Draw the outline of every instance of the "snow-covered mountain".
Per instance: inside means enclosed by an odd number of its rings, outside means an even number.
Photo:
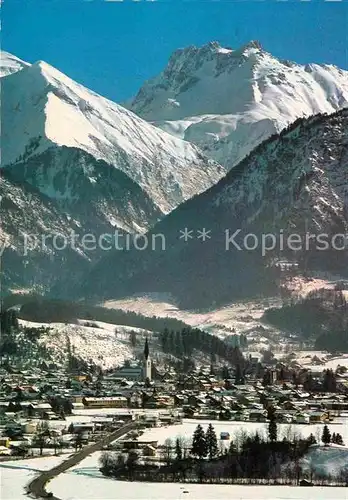
[[[201,47],[191,46],[175,51],[170,58],[167,67],[156,77],[146,82],[135,97],[125,104],[135,113],[175,136],[192,142],[200,146],[206,154],[227,168],[233,167],[259,144],[271,135],[280,131],[298,118],[319,113],[332,113],[348,105],[348,72],[331,65],[308,64],[300,65],[290,61],[278,59],[263,49],[259,42],[253,41],[236,50],[222,47],[215,41]]]
[[[30,65],[29,64],[13,55],[4,51],[0,51],[0,76],[2,77],[16,72]]]
[[[2,79],[2,136],[3,142],[2,165],[18,170],[31,161],[31,166],[26,169],[25,178],[52,199],[74,200],[81,196],[81,183],[92,192],[96,190],[103,178],[110,183],[110,172],[117,169],[125,174],[143,190],[160,212],[167,213],[180,203],[213,184],[222,176],[223,170],[220,166],[205,158],[195,146],[174,137],[149,124],[129,111],[81,86],[45,62],[40,61]],[[80,168],[79,176],[75,177],[74,165],[69,160],[69,149],[64,159],[59,149],[63,147],[81,151],[81,158],[77,162]],[[153,223],[151,219],[144,225],[134,217],[135,227],[145,228]],[[99,160],[106,163],[99,170],[96,165]],[[83,159],[87,156],[91,159],[87,162]],[[44,153],[45,159],[40,161]]]
[[[333,235],[348,235],[348,108],[330,115],[319,115],[306,119],[300,119],[285,130],[264,142],[219,182],[207,191],[183,204],[154,227],[153,234],[162,233],[166,241],[166,252],[159,247],[140,254],[135,250],[124,253],[117,266],[113,253],[99,263],[84,284],[84,294],[88,289],[91,295],[107,298],[115,298],[122,290],[125,295],[136,292],[170,292],[185,306],[211,306],[217,302],[228,302],[237,297],[274,293],[280,270],[275,264],[282,259],[290,259],[299,264],[299,271],[306,269],[331,270],[344,274],[348,268],[348,250],[337,250],[343,245],[342,236],[332,243]],[[291,234],[299,235],[300,244],[287,243]],[[274,235],[275,241],[269,236],[262,245],[264,235]],[[307,242],[307,233],[315,235]],[[113,284],[117,275],[117,290]],[[209,232],[204,238],[204,230]]]
[[[69,276],[78,280],[83,270],[100,257],[103,250],[97,245],[95,251],[87,251],[81,247],[81,236],[91,233],[97,240],[104,233],[113,234],[116,229],[124,233],[144,232],[183,201],[211,186],[223,176],[223,168],[207,158],[193,145],[164,132],[141,119],[131,112],[83,87],[43,61],[30,65],[7,53],[2,55],[1,64],[3,78],[1,79],[2,101],[1,117],[2,125],[2,175],[0,188],[3,194],[2,219],[3,266],[5,277],[3,283],[8,288],[43,286],[49,289],[57,280],[64,283]],[[48,236],[47,243],[23,256],[24,233],[33,235],[41,241],[44,236]],[[68,249],[55,252],[51,240],[57,234],[68,238]],[[71,232],[78,236],[79,243],[71,249]]]

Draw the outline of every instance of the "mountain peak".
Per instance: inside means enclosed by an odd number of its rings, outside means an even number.
[[[173,52],[169,59],[168,64],[164,71],[164,74],[172,75],[177,72],[184,70],[188,73],[194,74],[198,70],[206,63],[215,59],[217,71],[222,61],[228,62],[233,66],[237,58],[247,55],[252,49],[255,54],[255,49],[258,51],[262,51],[262,47],[259,41],[252,40],[239,48],[233,49],[230,47],[224,47],[217,41],[211,41],[199,47],[192,45],[185,48],[181,48]]]
[[[252,40],[243,46],[243,50],[252,49],[264,50],[263,49],[261,42],[257,40]]]
[[[24,61],[10,53],[5,51],[0,51],[0,76],[3,77],[17,72],[26,67],[30,66],[30,64]]]
[[[170,58],[167,66],[159,75],[145,83],[129,106],[131,110],[177,137],[194,143],[203,149],[206,154],[227,168],[233,167],[261,142],[281,130],[299,117],[313,115],[319,113],[332,113],[348,105],[348,72],[330,65],[311,64],[306,66],[279,59],[263,49],[260,41],[252,40],[237,49],[222,46],[214,41],[200,47],[191,46],[177,51]]]
[[[153,126],[117,104],[91,91],[73,80],[46,62],[41,60],[10,77],[2,80],[3,102],[3,139],[2,164],[7,166],[42,155],[52,148],[75,148],[122,171],[135,182],[147,193],[162,213],[168,212],[184,200],[205,189],[222,176],[224,171],[221,166],[206,158],[193,146]],[[57,190],[50,188],[50,192],[55,194]],[[93,175],[89,175],[89,179],[94,179]]]

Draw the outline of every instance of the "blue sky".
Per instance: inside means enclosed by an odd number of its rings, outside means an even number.
[[[153,2],[109,2],[98,0],[5,0],[2,9],[2,48],[30,62],[44,60],[93,90],[113,100],[120,101],[135,94],[144,80],[156,75],[165,65],[170,55],[175,49],[192,44],[201,45],[212,40],[217,40],[223,45],[237,47],[252,39],[260,40],[265,49],[282,58],[291,59],[301,63],[312,62],[329,63],[348,68],[347,42],[348,18],[347,2],[326,2],[322,0],[277,2],[269,1],[250,2],[200,1],[182,2],[178,0]]]

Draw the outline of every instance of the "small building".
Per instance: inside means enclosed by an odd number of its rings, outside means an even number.
[[[265,410],[255,410],[253,409],[249,411],[249,420],[252,422],[266,422],[267,418],[267,411]]]
[[[50,411],[52,412],[52,408],[51,404],[47,403],[33,403],[28,406],[28,411],[29,413],[29,410],[31,415],[35,415],[41,418],[44,418],[44,414]]]
[[[123,448],[128,450],[133,449],[143,449],[146,447],[151,447],[155,450],[157,449],[158,445],[158,441],[144,441],[136,439],[132,439],[134,440],[130,440],[118,441],[118,442]]]
[[[307,413],[298,413],[295,417],[295,419],[296,423],[303,424],[309,424],[310,422],[310,415]]]
[[[36,421],[28,421],[21,424],[22,430],[24,434],[34,434],[36,431],[38,422]]]
[[[310,421],[310,423],[320,423],[329,420],[329,412],[325,411],[314,411],[309,413]]]
[[[156,415],[147,414],[143,414],[145,415],[140,415],[139,418],[142,422],[142,425],[146,427],[158,427],[160,426],[160,422],[159,415],[155,414]]]
[[[108,397],[84,397],[83,402],[84,406],[91,409],[96,408],[126,408],[128,405],[127,398],[123,396],[112,396]]]
[[[153,395],[148,398],[145,404],[145,408],[172,408],[174,405],[174,399],[172,396],[165,394],[155,394],[157,395]]]
[[[71,377],[71,379],[77,382],[83,382],[87,380],[87,375],[85,374],[72,374]]]
[[[306,479],[303,479],[299,481],[299,486],[305,486],[303,487],[313,486],[314,484],[310,481]]]
[[[82,403],[82,399],[83,399],[81,396],[81,402],[78,402],[72,403],[72,409],[76,411],[76,410],[80,410],[85,408],[84,404]]]
[[[135,381],[141,381],[143,377],[143,368],[144,367],[136,365],[138,366],[124,366],[117,369],[114,373],[114,374],[117,378],[130,380]]]
[[[86,433],[94,432],[95,428],[95,424],[92,422],[85,422],[77,423],[73,422],[69,427],[69,431],[73,433],[73,434]]]
[[[230,433],[228,432],[221,432],[220,435],[220,440],[230,440]]]
[[[0,447],[4,447],[9,448],[10,446],[10,440],[11,442],[10,438],[6,437],[7,436],[3,436],[1,437],[0,438]]]
[[[70,394],[70,398],[72,402],[72,403],[76,404],[81,403],[82,405],[83,399],[83,395],[79,393],[77,394]]]
[[[155,457],[156,455],[156,448],[153,446],[149,444],[146,444],[143,448],[143,455],[147,457]]]

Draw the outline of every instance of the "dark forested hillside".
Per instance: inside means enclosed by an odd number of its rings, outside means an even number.
[[[111,253],[99,261],[80,287],[79,294],[106,299],[139,292],[164,292],[173,294],[183,307],[198,308],[258,295],[271,295],[276,292],[278,279],[277,262],[284,260],[296,263],[300,274],[311,269],[334,272],[344,276],[348,271],[348,249],[342,246],[342,236],[335,241],[335,236],[347,234],[348,228],[348,197],[347,174],[348,150],[348,111],[344,110],[329,116],[323,115],[298,120],[281,133],[264,142],[211,189],[181,205],[156,225],[148,235],[149,245],[141,253],[134,248],[123,252]],[[164,235],[166,247],[151,244],[155,235]],[[319,235],[326,235],[325,249],[319,239]],[[291,243],[294,234],[298,244]],[[308,234],[314,235],[307,241]],[[185,239],[185,230],[189,232]],[[203,231],[208,231],[206,238]]]
[[[36,298],[23,304],[20,309],[19,317],[26,320],[36,322],[55,322],[72,323],[79,319],[83,319],[99,321],[121,325],[136,327],[158,332],[164,330],[165,328],[179,330],[190,327],[182,321],[172,318],[162,318],[154,316],[148,317],[129,311],[117,310],[94,305],[74,302],[61,300],[53,300],[42,298]]]
[[[342,290],[335,290],[321,289],[311,293],[305,298],[294,304],[284,306],[280,309],[274,308],[267,310],[264,315],[265,320],[275,326],[283,330],[299,334],[304,339],[312,339],[318,349],[326,349],[330,351],[348,351],[348,305]]]

